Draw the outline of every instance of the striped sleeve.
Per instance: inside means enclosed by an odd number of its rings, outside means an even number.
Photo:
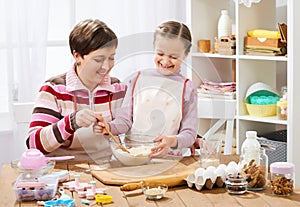
[[[65,93],[64,94],[60,91],[54,86],[46,82],[41,88],[38,95],[32,115],[30,124],[29,129],[29,136],[27,142],[30,148],[35,148],[39,149],[42,153],[48,153],[53,151],[61,146],[68,139],[72,139],[74,132],[72,128],[70,119],[71,113],[66,113],[66,111],[71,112],[67,106],[72,104],[72,99],[69,94]],[[67,108],[62,108],[63,105]]]

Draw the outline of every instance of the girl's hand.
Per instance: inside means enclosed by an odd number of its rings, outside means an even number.
[[[106,127],[108,129],[110,128],[108,124],[106,122],[102,116],[102,114],[96,114],[97,120],[93,127],[93,130],[96,135],[103,135],[109,133],[106,131]]]
[[[198,150],[203,144],[203,138],[198,138],[198,136],[195,140],[195,141],[192,147],[191,148],[191,155],[194,156],[197,148]]]
[[[75,119],[76,123],[79,127],[88,127],[96,122],[97,120],[95,113],[91,110],[86,108],[87,109],[83,109],[77,112],[76,115]]]
[[[151,152],[150,157],[161,157],[167,154],[170,148],[171,147],[175,147],[177,144],[177,137],[175,136],[160,136],[156,138],[155,137],[154,142],[159,142],[159,144],[151,149],[152,153]]]

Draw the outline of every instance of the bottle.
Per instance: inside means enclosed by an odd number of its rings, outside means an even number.
[[[260,150],[261,146],[257,139],[257,132],[255,131],[247,131],[246,134],[246,139],[243,143],[241,149],[241,158],[243,162],[243,164],[248,164],[253,159],[257,166],[260,162]]]
[[[221,15],[218,21],[218,38],[225,36],[230,36],[232,33],[232,23],[227,10],[221,10]]]
[[[273,195],[285,196],[289,196],[294,190],[295,186],[295,166],[293,163],[283,162],[275,162],[270,165],[270,172],[271,176],[270,177],[271,183],[270,188]]]

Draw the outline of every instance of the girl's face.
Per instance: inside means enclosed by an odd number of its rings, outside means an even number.
[[[183,41],[179,38],[167,38],[158,36],[155,41],[154,44],[155,57],[154,58],[155,63],[158,70],[162,75],[169,75],[179,70],[180,66],[182,62],[186,57],[188,53],[185,53],[185,49]]]
[[[107,47],[98,49],[89,53],[89,54],[85,55],[82,57],[76,52],[74,52],[74,56],[76,60],[77,63],[80,62],[80,64],[77,68],[77,72],[78,76],[83,83],[88,89],[92,91],[94,89],[99,85],[104,84],[104,79],[108,77],[107,76],[114,65],[114,59],[116,48],[115,46],[110,46],[112,47]]]

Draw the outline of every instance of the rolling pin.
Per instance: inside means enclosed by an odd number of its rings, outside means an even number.
[[[186,172],[179,174],[175,174],[169,177],[164,177],[160,178],[154,177],[156,178],[148,178],[141,180],[143,181],[132,183],[128,183],[121,186],[120,185],[120,190],[123,191],[131,191],[136,190],[141,188],[143,184],[151,185],[160,184],[164,184],[168,186],[169,187],[177,186],[185,184],[185,180],[184,179],[192,172]]]

